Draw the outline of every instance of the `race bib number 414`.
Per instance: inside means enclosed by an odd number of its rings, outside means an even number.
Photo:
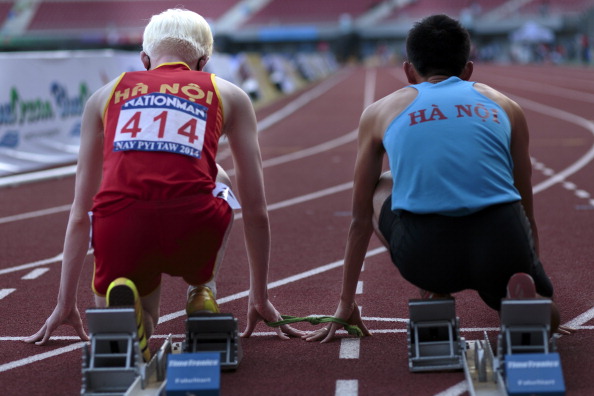
[[[122,106],[115,133],[113,151],[120,151],[134,150],[141,151],[156,151],[176,153],[200,158],[204,142],[207,114],[207,108],[199,104],[172,95],[159,93],[152,93],[129,100]]]

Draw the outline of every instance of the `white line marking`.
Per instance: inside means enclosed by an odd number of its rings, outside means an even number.
[[[0,224],[29,219],[32,218],[39,217],[52,214],[63,212],[70,210],[71,205],[70,204],[64,205],[56,207],[35,211],[5,217],[0,219]]]
[[[341,338],[341,342],[340,346],[339,357],[341,359],[358,359],[360,354],[360,338]]]
[[[358,396],[358,380],[336,380],[336,387],[335,396]]]
[[[357,284],[356,290],[356,294],[362,294],[363,292],[363,281],[358,281]]]
[[[580,198],[586,199],[590,198],[590,193],[584,190],[576,190],[575,193],[576,196]]]
[[[575,318],[565,323],[564,325],[568,327],[578,327],[590,321],[590,320],[594,319],[594,306],[587,311],[581,314]]]
[[[42,275],[48,271],[49,271],[49,268],[37,268],[27,274],[20,279],[27,280],[31,280],[39,278]]]
[[[344,262],[342,259],[286,278],[268,284],[268,290],[278,287],[310,277],[342,266]],[[247,297],[249,294],[249,289],[217,300],[219,305]],[[158,324],[169,321],[186,314],[185,310],[181,310],[160,317]],[[385,247],[381,247],[369,251],[366,253],[366,257],[371,257],[387,251]]]
[[[258,123],[258,129],[260,132],[266,129],[290,115],[305,105],[309,104],[313,100],[325,93],[353,73],[345,71],[334,76],[337,76],[323,82],[319,85],[301,95],[281,109],[270,115]]]
[[[27,269],[36,267],[50,264],[62,261],[63,256],[61,253],[56,256],[51,258],[41,260],[34,262],[13,267],[7,268],[0,270],[0,275],[1,275]]]
[[[462,394],[468,391],[468,385],[465,380],[441,392],[436,394],[435,396],[457,396]]]
[[[356,140],[358,130],[356,129],[347,134],[323,143],[309,148],[284,155],[272,158],[262,161],[263,167],[267,168],[292,161],[300,159],[317,154],[324,153],[332,149]],[[232,175],[234,170],[229,170],[228,174]]]
[[[512,96],[524,107],[551,117],[557,118],[584,128],[594,135],[594,123],[580,116],[550,106],[544,105],[528,99],[515,96]],[[559,172],[550,178],[533,187],[533,191],[535,194],[548,188],[557,183],[563,182],[568,177],[582,169],[594,159],[594,144],[586,154],[585,154],[570,166]]]
[[[369,321],[391,322],[401,322],[408,323],[409,320],[405,318],[391,318],[371,317],[362,317],[362,320]]]
[[[31,364],[35,362],[39,361],[56,356],[79,349],[84,346],[87,342],[79,342],[77,343],[60,348],[47,352],[35,355],[25,358],[11,362],[0,365],[0,372],[4,372],[12,369]]]
[[[70,176],[76,173],[76,165],[69,166],[41,171],[11,176],[8,176],[0,178],[0,187],[22,184],[23,183],[36,181],[53,178],[57,178],[61,177]]]
[[[0,300],[1,300],[16,290],[17,289],[11,288],[7,288],[9,289],[0,289]]]
[[[408,329],[404,328],[397,329],[392,328],[388,329],[368,329],[373,334],[393,334],[406,333]],[[484,334],[485,331],[490,332],[495,332],[500,330],[500,328],[491,327],[493,328],[470,328],[460,329],[461,332],[470,333],[479,333]],[[0,336],[0,341],[7,341],[20,342],[27,338],[26,336]],[[78,341],[81,339],[77,336],[52,336],[50,340],[71,341]],[[260,332],[254,332],[250,335],[253,337],[259,337],[276,336],[278,333],[271,331],[264,331]],[[573,326],[574,329],[588,331],[594,330],[594,326]],[[166,334],[153,334],[150,338],[161,339],[166,339],[171,333]],[[177,339],[185,339],[186,335],[184,334],[171,334],[172,338]],[[336,333],[345,335],[348,334],[345,330],[340,329]]]
[[[308,201],[321,198],[330,195],[351,189],[353,185],[353,181],[348,182],[311,193],[300,196],[276,203],[272,204],[267,207],[268,211],[271,211],[302,203]]]

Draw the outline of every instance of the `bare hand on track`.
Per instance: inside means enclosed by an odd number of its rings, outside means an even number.
[[[84,329],[81,317],[78,308],[74,307],[69,311],[65,311],[58,306],[57,305],[53,312],[38,332],[31,336],[25,338],[24,341],[28,343],[34,343],[37,345],[45,345],[53,332],[60,326],[65,324],[73,327],[80,338],[84,341],[88,341],[89,338]]]
[[[336,311],[334,317],[345,320],[348,324],[358,326],[362,332],[364,336],[370,336],[371,334],[364,324],[361,318],[358,306],[355,301],[351,304],[343,304],[341,301]],[[330,341],[334,338],[335,332],[343,326],[337,323],[332,323],[326,326],[302,336],[305,341],[321,341],[322,344]]]
[[[241,334],[241,337],[246,338],[250,337],[257,324],[259,321],[270,322],[277,321],[282,319],[280,314],[268,299],[263,305],[256,305],[250,298],[248,309],[246,330]],[[287,340],[291,337],[301,337],[307,334],[288,325],[283,325],[274,329],[280,339]]]

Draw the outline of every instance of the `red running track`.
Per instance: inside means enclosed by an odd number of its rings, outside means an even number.
[[[273,238],[270,297],[280,311],[287,315],[334,314],[341,280],[341,261],[350,217],[350,185],[356,152],[355,135],[360,114],[365,105],[405,85],[401,69],[352,67],[341,71],[325,81],[258,111]],[[593,360],[594,304],[592,262],[594,227],[594,123],[590,120],[594,103],[594,69],[545,66],[498,66],[478,64],[475,68],[475,79],[489,84],[514,97],[525,109],[532,134],[531,151],[534,161],[535,210],[540,232],[542,260],[555,285],[563,321],[580,329],[577,334],[558,339],[568,396],[594,395]],[[416,289],[402,279],[377,240],[373,238],[361,278],[359,303],[373,336],[358,340],[344,335],[330,344],[307,343],[297,339],[281,341],[262,323],[251,338],[243,340],[244,359],[236,372],[222,374],[222,395],[461,395],[466,393],[463,372],[413,374],[408,371],[405,331],[408,299],[417,297]],[[45,348],[23,343],[21,338],[37,331],[54,306],[60,275],[59,257],[73,190],[73,176],[0,189],[0,387],[2,395],[75,395],[81,391],[81,344],[71,328],[62,328]],[[237,220],[219,279],[219,298],[223,311],[235,313],[243,331],[247,304],[248,272],[242,236],[242,222]],[[161,320],[150,346],[155,351],[168,333],[180,341],[184,330],[185,287],[179,280],[165,277],[162,300]],[[494,344],[499,320],[471,291],[457,294],[457,310],[465,339],[480,339],[485,329]],[[92,305],[91,281],[92,257],[88,255],[77,302],[82,311]],[[232,163],[224,147],[218,160],[232,172]]]

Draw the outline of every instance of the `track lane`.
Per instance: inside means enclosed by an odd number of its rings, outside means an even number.
[[[309,389],[305,384],[315,377],[318,394],[332,394],[339,380],[358,380],[358,394],[387,394],[398,384],[403,395],[408,390],[429,394],[456,391],[462,378],[460,373],[419,376],[408,373],[406,365],[405,335],[387,332],[362,340],[359,360],[344,362],[339,359],[339,342],[321,346],[293,340],[283,344],[267,334],[244,341],[245,361],[237,372],[223,377],[225,394],[234,394],[241,389],[244,394],[273,394],[262,390],[280,389],[286,394],[297,394]],[[350,209],[350,191],[346,189],[324,197],[283,207],[271,212],[273,243],[271,281],[280,280],[303,269],[310,269],[340,260],[349,219],[345,215]],[[592,306],[591,290],[577,296],[569,292],[593,277],[587,272],[584,279],[573,279],[569,270],[584,262],[584,239],[575,235],[575,231],[591,232],[591,212],[574,210],[580,198],[557,183],[536,196],[539,223],[541,227],[541,240],[554,241],[548,246],[543,246],[543,258],[550,262],[560,262],[553,271],[563,298],[571,297],[572,313],[583,314]],[[269,202],[276,203],[349,181],[355,153],[353,142],[266,169]],[[361,278],[364,283],[363,293],[358,299],[363,307],[363,317],[405,318],[406,298],[416,297],[415,291],[400,278],[385,254],[378,254],[368,260]],[[332,313],[340,283],[341,272],[338,267],[308,278],[272,289],[273,300],[278,307],[289,314]],[[559,340],[564,364],[572,364],[565,380],[577,390],[594,389],[592,382],[585,381],[584,369],[591,368],[591,362],[583,352],[592,354],[591,348],[583,348],[584,335]],[[246,267],[241,238],[241,221],[232,236],[236,242],[227,254],[219,287],[226,297],[246,289]],[[472,328],[497,326],[496,316],[483,308],[471,292],[459,295],[458,307],[463,327],[466,320]],[[278,124],[279,129],[262,134],[263,153],[267,161],[284,148],[296,146],[284,144],[280,135],[292,133],[297,127],[292,120],[288,125]],[[163,314],[179,312],[179,300],[183,298],[183,289],[177,280],[166,279],[164,287],[172,291],[163,302]],[[16,374],[30,376],[37,370],[41,380],[49,377],[45,363],[39,362],[0,374],[1,383],[14,382]],[[16,308],[6,311],[22,318],[20,327],[0,325],[0,336],[36,327],[41,319]],[[378,98],[387,87],[397,87],[401,82],[388,76],[385,70],[377,70]],[[239,299],[225,303],[245,325],[245,301]],[[79,363],[79,354],[74,352],[48,360],[71,361],[67,365],[48,369],[59,373],[75,361]],[[158,328],[159,334],[182,328],[182,318],[178,316]],[[363,87],[363,72],[352,74],[348,81],[350,92],[354,91],[353,86]],[[30,293],[47,294],[46,310],[51,309],[55,298],[54,289],[46,293],[38,287]],[[41,348],[16,344],[23,354],[39,354]],[[403,327],[373,320],[372,325],[387,331]],[[54,287],[57,283],[54,270],[40,278]],[[592,171],[589,163],[569,177],[573,179]],[[568,219],[572,220],[573,229],[564,230],[563,237],[556,234]],[[6,274],[0,280],[3,284],[24,282]],[[569,148],[568,163],[585,150]],[[316,176],[312,184],[294,168]],[[72,344],[72,340],[56,340],[56,347]],[[592,191],[592,183],[586,180],[579,188]],[[579,345],[578,360],[563,350],[573,352]],[[535,172],[535,179],[546,180],[548,176]],[[319,377],[320,373],[327,373],[332,366],[331,378]],[[16,385],[29,386],[33,389],[35,385],[16,380]],[[77,392],[76,378],[68,388]],[[544,163],[550,163],[549,158],[534,155]],[[15,350],[2,341],[11,356]],[[355,129],[355,125],[342,131],[346,134]],[[538,131],[533,131],[533,142],[538,139]],[[361,109],[363,99],[353,106]],[[553,252],[563,252],[560,257],[553,257]],[[570,245],[576,249],[558,249]],[[265,334],[266,326],[257,328]],[[42,216],[39,221],[56,215]],[[77,375],[81,367],[74,365]],[[1,269],[6,268],[3,256]],[[19,301],[28,301],[19,294]],[[362,79],[358,82],[351,81],[357,77]],[[314,358],[315,364],[306,364]],[[559,172],[563,167],[553,167]]]

